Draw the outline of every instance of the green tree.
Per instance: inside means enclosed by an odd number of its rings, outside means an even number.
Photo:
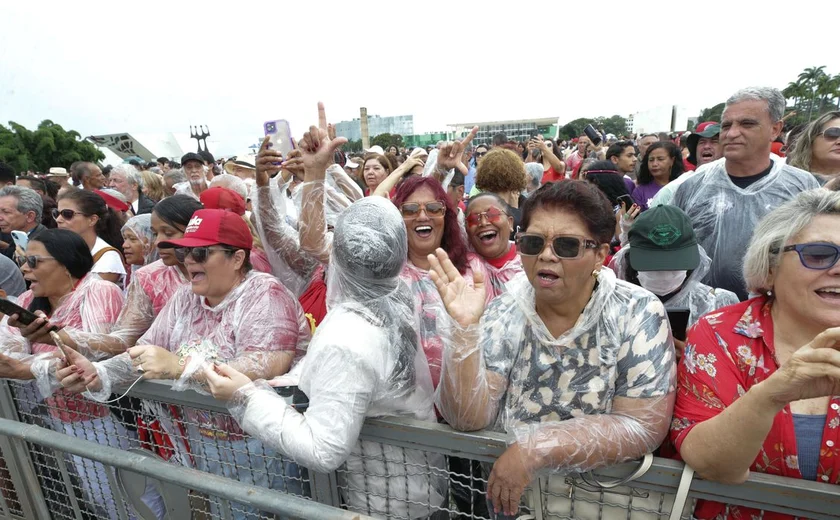
[[[708,121],[714,121],[721,122],[722,118],[722,114],[726,103],[720,103],[712,107],[702,110],[699,116],[698,121],[700,123]]]
[[[18,171],[32,170],[46,173],[50,167],[62,167],[69,168],[72,163],[78,161],[89,161],[94,162],[102,160],[106,157],[91,143],[82,140],[79,132],[68,130],[49,120],[44,120],[38,126],[36,130],[32,131],[14,122],[9,122],[9,128],[0,125],[0,161],[7,163]]]
[[[608,118],[600,117],[596,118],[593,124],[596,128],[603,128],[604,132],[608,134],[613,134],[619,137],[627,133],[627,122],[625,118],[619,115],[614,115]]]
[[[385,134],[380,134],[371,139],[371,146],[381,146],[385,151],[390,146],[395,146],[398,148],[404,146],[403,142],[403,138],[400,134],[395,134],[383,133]]]
[[[348,141],[348,143],[342,146],[342,151],[349,153],[357,153],[363,151],[362,142],[360,138],[359,140],[354,140]]]
[[[808,114],[808,123],[812,120],[813,111],[816,101],[820,82],[822,77],[827,74],[824,72],[825,66],[820,66],[818,67],[809,67],[803,70],[799,75],[798,79],[807,89],[809,95]]]

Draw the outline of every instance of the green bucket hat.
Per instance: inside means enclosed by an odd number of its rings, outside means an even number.
[[[630,248],[630,265],[637,271],[660,271],[693,270],[699,266],[700,262],[699,246],[689,217],[680,209],[674,206],[663,205],[650,208],[638,217],[628,233]]]

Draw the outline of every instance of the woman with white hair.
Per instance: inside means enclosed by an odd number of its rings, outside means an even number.
[[[744,276],[750,292],[759,296],[704,316],[689,333],[678,375],[678,389],[671,436],[684,461],[705,479],[731,484],[744,482],[752,471],[835,484],[840,483],[840,356],[840,212],[840,193],[813,189],[800,194],[765,217],[756,228],[745,257]],[[694,517],[707,520],[728,513],[729,518],[754,518],[760,514],[750,508],[700,501]],[[793,518],[785,514],[764,514],[764,519]]]

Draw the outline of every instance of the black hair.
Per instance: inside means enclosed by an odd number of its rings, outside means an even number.
[[[47,194],[46,184],[44,180],[40,178],[32,176],[21,176],[17,178],[19,180],[28,181],[33,190],[39,190],[45,194]]]
[[[625,195],[629,195],[626,188],[623,177],[617,173],[587,172],[585,180],[597,186],[606,196],[614,207],[619,204],[618,197]]]
[[[77,234],[71,231],[62,229],[48,229],[43,230],[32,236],[31,241],[36,241],[42,243],[50,255],[59,263],[66,268],[73,278],[80,279],[89,273],[93,265],[93,258],[85,241]],[[35,297],[27,309],[33,312],[39,310],[49,315],[53,310],[47,297]]]
[[[521,219],[519,229],[527,232],[533,214],[536,210],[541,208],[567,211],[576,215],[583,221],[592,237],[602,244],[609,244],[614,236],[616,223],[613,206],[601,190],[592,183],[578,180],[567,180],[562,182],[547,183],[537,190],[527,199],[522,207]]]
[[[462,172],[456,170],[449,184],[456,187],[465,185],[465,178]]]
[[[102,170],[103,175],[107,176],[105,177],[109,176],[113,168],[113,166],[111,165],[106,165]]]
[[[492,142],[493,146],[501,146],[505,144],[507,144],[508,140],[506,134],[502,132],[495,134],[492,139]]]
[[[469,199],[466,206],[465,213],[469,213],[469,209],[475,201],[479,199],[488,197],[493,199],[500,204],[500,205],[505,211],[510,212],[510,207],[500,196],[495,193],[491,192],[482,192],[474,196]]]
[[[187,195],[177,194],[166,198],[155,205],[153,212],[162,220],[167,224],[183,232],[195,212],[203,208],[202,203]]]
[[[16,173],[14,169],[6,163],[0,162],[0,182],[11,184],[16,184]]]
[[[60,188],[59,184],[51,180],[47,179],[43,179],[45,187],[45,192],[48,197],[54,200],[57,198]]]
[[[95,227],[96,235],[101,238],[111,246],[117,249],[122,253],[123,237],[122,239],[121,229],[124,223],[122,218],[117,214],[115,210],[107,206],[103,198],[99,195],[91,191],[77,189],[65,192],[59,200],[69,200],[75,202],[83,214],[88,215],[95,215],[99,217]]]
[[[682,155],[680,150],[672,141],[659,141],[652,144],[647,150],[642,160],[638,176],[638,185],[646,185],[655,182],[651,174],[648,165],[648,159],[651,153],[658,149],[665,149],[673,160],[673,164],[671,170],[669,178],[669,182],[674,180],[684,173],[684,165]]]
[[[43,204],[43,210],[41,220],[42,225],[49,229],[53,229],[57,227],[57,224],[52,214],[53,209],[57,208],[57,205],[54,199],[46,196],[41,196]]]
[[[619,157],[624,151],[628,147],[633,147],[635,153],[639,152],[638,151],[634,144],[630,141],[624,140],[626,141],[619,141],[610,145],[606,152],[605,159],[609,160],[613,157]]]
[[[215,159],[213,155],[207,150],[203,150],[198,153],[198,154],[204,161],[206,165],[214,164],[215,163]]]
[[[168,164],[169,162],[169,160],[165,157],[160,157],[158,158],[157,158],[155,162],[156,162],[159,164]]]

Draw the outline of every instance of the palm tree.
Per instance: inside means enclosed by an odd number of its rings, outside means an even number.
[[[809,67],[799,74],[799,82],[803,84],[808,89],[810,96],[810,100],[808,114],[808,121],[810,122],[812,118],[812,114],[817,95],[817,82],[820,77],[825,75],[825,66],[818,67]]]
[[[786,99],[793,99],[794,109],[799,111],[802,100],[807,94],[808,92],[804,85],[799,81],[794,82],[790,82],[786,88],[782,92]]]

